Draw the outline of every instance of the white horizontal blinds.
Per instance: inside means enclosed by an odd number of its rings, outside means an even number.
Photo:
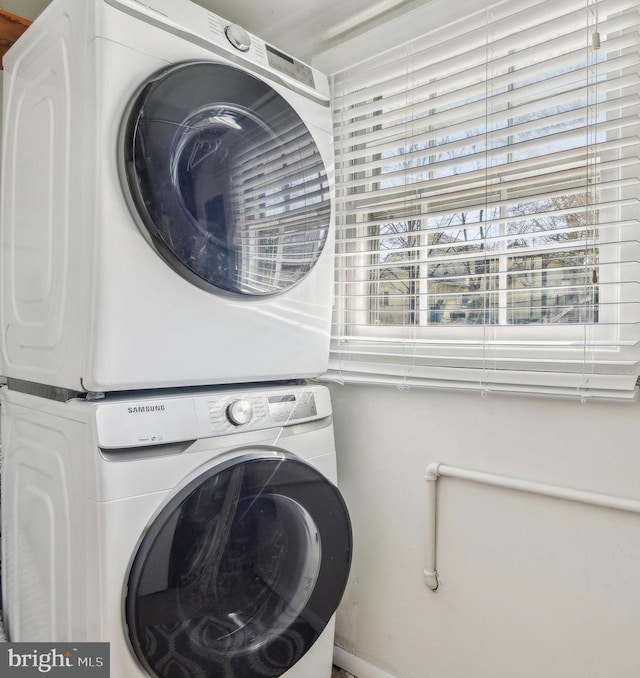
[[[507,1],[342,72],[333,78],[336,142],[338,273],[334,357],[348,371],[359,361],[404,361],[409,354],[411,364],[530,369],[630,372],[640,331],[638,264],[639,203],[640,19],[637,0]]]

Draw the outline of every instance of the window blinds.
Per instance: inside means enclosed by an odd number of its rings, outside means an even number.
[[[540,2],[508,0],[332,76],[336,138],[337,279],[332,361],[333,378],[466,387],[630,397],[636,381],[640,333],[639,234],[640,19],[637,0],[547,0]]]

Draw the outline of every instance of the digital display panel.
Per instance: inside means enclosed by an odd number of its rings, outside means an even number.
[[[288,395],[283,395],[269,396],[268,400],[270,404],[280,403],[287,402],[295,402],[295,395],[291,394],[286,394]]]
[[[314,88],[314,82],[312,69],[308,66],[279,51],[267,44],[265,45],[269,65],[274,68],[287,75],[310,87]]]

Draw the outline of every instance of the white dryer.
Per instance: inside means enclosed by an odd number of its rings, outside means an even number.
[[[188,0],[53,0],[4,59],[4,133],[1,210],[1,341],[8,378],[83,392],[282,380],[320,375],[327,367],[333,283],[333,154],[328,82],[322,74]]]
[[[329,678],[333,651],[333,615],[345,587],[351,559],[351,532],[347,510],[335,483],[335,455],[330,400],[325,387],[289,385],[277,388],[170,393],[150,398],[111,397],[99,402],[79,399],[64,404],[2,389],[2,445],[4,456],[2,479],[3,591],[5,621],[11,641],[110,641],[112,676],[264,678]]]

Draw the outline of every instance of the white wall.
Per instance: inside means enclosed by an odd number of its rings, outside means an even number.
[[[0,3],[1,8],[5,10],[33,21],[42,11],[49,4],[50,0],[3,0]]]
[[[439,480],[437,555],[441,587],[435,594],[424,586],[426,509],[424,470],[435,460],[456,466],[613,495],[640,498],[640,404],[615,404],[417,390],[399,391],[391,387],[332,386],[339,465],[339,481],[352,515],[354,534],[354,559],[350,582],[338,615],[337,640],[361,678],[385,675],[406,678],[638,678],[640,674],[640,516],[443,478]]]

